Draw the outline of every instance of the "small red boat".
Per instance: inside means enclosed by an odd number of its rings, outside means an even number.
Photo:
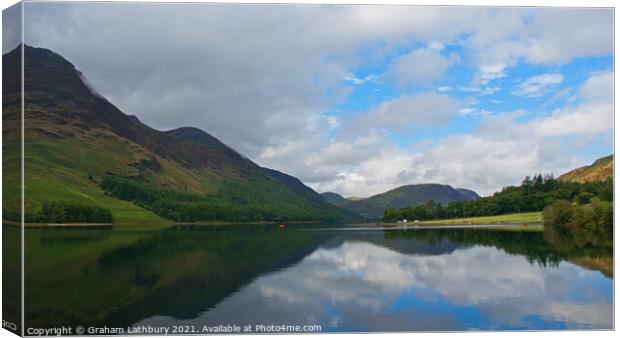
[[[279,224],[279,228],[282,229],[286,228],[285,227],[285,224]]]

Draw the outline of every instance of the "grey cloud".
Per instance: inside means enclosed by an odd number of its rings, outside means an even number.
[[[609,54],[613,52],[613,11],[609,8],[585,8],[579,11],[569,8],[559,8],[542,11],[539,15],[534,16],[529,24],[529,31],[533,38],[528,48],[526,56],[529,62],[546,63],[566,62],[575,57],[582,57]]]
[[[424,92],[410,95],[406,95],[390,100],[385,101],[362,114],[355,120],[351,123],[351,130],[358,132],[364,129],[391,129],[396,130],[401,133],[410,133],[413,128],[435,126],[447,123],[451,117],[455,116],[458,112],[460,104],[458,100],[452,98],[446,95],[440,94],[433,92]]]
[[[3,10],[2,15],[2,54],[9,52],[18,46],[22,39],[22,4],[18,3]]]
[[[546,64],[554,64],[566,62],[575,57],[584,57],[609,54],[613,52],[613,10],[606,8],[582,8],[578,10],[574,8],[540,8],[535,10],[526,8],[509,8],[495,11],[482,11],[477,18],[473,34],[464,40],[464,45],[470,49],[471,55],[480,65],[509,64],[522,60],[533,63]]]
[[[307,128],[331,102],[322,98],[325,91],[337,85],[345,71],[338,63],[323,64],[324,47],[300,38],[320,7],[313,6],[305,8],[309,15],[299,15],[300,7],[182,4],[27,4],[30,23],[26,41],[34,45],[48,47],[67,57],[81,69],[96,89],[127,113],[137,115],[145,122],[161,130],[186,125],[196,125],[214,134],[250,156],[256,155],[263,147],[295,135],[304,137],[308,132]],[[46,15],[53,6],[55,16]]]
[[[590,101],[600,101],[609,103],[613,103],[614,79],[614,73],[610,71],[608,72],[604,72],[592,75],[579,89],[579,95],[584,99]]]
[[[388,76],[393,77],[400,86],[404,86],[410,83],[427,85],[440,78],[448,68],[450,64],[450,60],[442,55],[437,51],[424,48],[419,48],[407,54],[397,57],[390,66],[388,72]]]

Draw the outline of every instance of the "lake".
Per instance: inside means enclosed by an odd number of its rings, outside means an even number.
[[[199,330],[206,325],[320,325],[323,332],[601,329],[613,329],[613,302],[612,251],[609,247],[565,248],[551,245],[541,232],[494,229],[359,229],[355,227],[318,225],[289,225],[283,230],[274,225],[232,225],[228,226],[177,226],[156,230],[123,228],[101,229],[26,229],[25,283],[26,327],[48,327],[66,325],[129,327],[182,325]]]

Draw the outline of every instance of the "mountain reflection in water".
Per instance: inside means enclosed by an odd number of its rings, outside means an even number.
[[[612,257],[607,248],[591,248],[574,253],[555,250],[539,232],[475,231],[461,229],[397,231],[309,231],[305,226],[290,226],[283,232],[272,226],[240,227],[178,227],[161,231],[112,231],[45,229],[27,232],[27,244],[36,247],[26,258],[27,273],[26,302],[53,292],[74,296],[40,298],[27,314],[27,324],[49,325],[70,319],[95,325],[218,325],[222,324],[251,325],[261,324],[322,325],[323,331],[417,331],[483,329],[511,329],[612,328],[613,305],[612,288],[613,280],[599,271],[587,269],[570,262],[591,257]],[[90,253],[80,259],[72,258],[73,266],[52,277],[35,279],[51,265],[67,264],[69,248]],[[74,297],[89,293],[92,302],[79,304]]]

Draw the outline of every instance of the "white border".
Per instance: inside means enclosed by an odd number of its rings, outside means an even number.
[[[618,80],[615,76],[615,55],[619,55],[617,40],[619,29],[615,22],[615,10],[618,5],[617,1],[605,0],[574,0],[570,1],[552,0],[465,0],[440,1],[434,2],[428,0],[424,1],[414,0],[409,1],[387,0],[376,1],[362,0],[308,0],[304,1],[294,0],[283,1],[269,0],[240,0],[236,1],[222,0],[219,3],[253,3],[257,4],[266,3],[295,4],[360,4],[409,5],[432,5],[465,6],[521,7],[540,7],[551,6],[574,7],[603,7],[614,8],[614,60],[613,64],[614,76],[614,90],[618,87]],[[480,332],[439,333],[414,333],[418,337],[452,337],[456,335],[463,337],[478,337],[482,336],[491,337],[533,337],[537,336],[552,337],[580,337],[586,334],[590,337],[608,337],[616,334],[612,331],[564,331],[542,332]],[[620,124],[615,117],[615,103],[618,97],[618,92],[614,91],[614,155],[618,140],[615,137],[615,132]],[[141,0],[131,0],[135,2],[217,2],[215,1]],[[615,309],[619,299],[615,291],[616,279],[614,278],[614,327],[618,320],[618,313]],[[403,337],[412,333],[378,333],[382,337]],[[3,10],[17,3],[15,0],[0,0],[1,7]],[[21,167],[22,173],[22,209],[24,200],[24,172],[23,161],[24,149],[22,146],[22,162]],[[344,337],[363,337],[369,334],[338,334]],[[23,95],[22,96],[22,145],[24,136],[23,131],[24,126]],[[614,202],[614,224],[618,224],[619,217]],[[14,336],[6,330],[0,330],[0,337]],[[24,299],[23,289],[24,283],[23,267],[24,261],[22,260],[22,307]],[[24,8],[22,4],[22,41],[24,41],[24,31],[23,26]],[[24,235],[22,226],[22,258],[24,251]],[[618,231],[614,231],[614,243],[617,243]],[[257,335],[236,335],[233,337],[254,337]],[[614,195],[617,195],[618,184],[615,180]],[[67,2],[96,2],[90,1],[63,0]],[[281,337],[297,337],[300,335],[277,335]],[[127,2],[120,0],[98,1],[101,2]],[[618,177],[617,165],[614,169],[614,176]],[[24,2],[41,2],[37,0],[27,0]],[[2,191],[0,182],[0,202],[2,198]],[[614,247],[614,259],[616,256],[617,247]],[[614,260],[614,272],[618,263]],[[0,172],[3,164],[0,160]],[[22,312],[22,331],[23,327],[23,310]],[[2,25],[0,25],[0,35],[2,32]],[[23,61],[22,63],[22,79],[23,77]],[[0,270],[0,286],[1,284],[1,268]],[[187,336],[171,336],[175,337],[189,337]],[[3,150],[0,146],[0,155]],[[156,336],[142,336],[146,337],[158,337]],[[2,255],[0,250],[0,259]]]

